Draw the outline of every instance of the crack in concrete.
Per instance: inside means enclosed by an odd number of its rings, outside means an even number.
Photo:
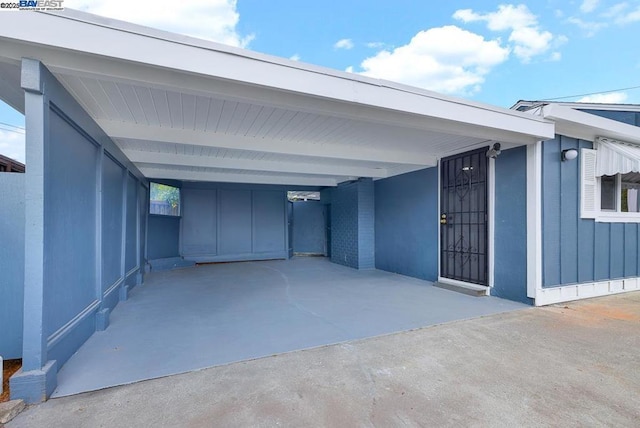
[[[339,325],[331,321],[327,318],[319,314],[308,308],[304,305],[296,301],[296,300],[291,294],[291,284],[287,275],[283,272],[275,268],[269,266],[265,266],[260,264],[251,263],[259,267],[274,271],[282,278],[285,284],[285,294],[287,301],[287,303],[299,310],[301,312],[306,313],[328,324],[337,329],[348,336],[349,332]]]

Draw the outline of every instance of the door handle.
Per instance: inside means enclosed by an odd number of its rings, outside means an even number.
[[[440,220],[440,224],[442,225],[446,225],[447,223],[447,216],[446,214],[442,214]]]

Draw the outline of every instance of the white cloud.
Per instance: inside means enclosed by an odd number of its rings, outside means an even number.
[[[484,76],[494,67],[508,59],[509,50],[501,46],[499,40],[486,40],[481,36],[454,26],[445,26],[422,31],[415,35],[408,44],[391,50],[384,50],[371,57],[364,60],[361,65],[363,75],[395,81],[440,92],[462,94],[477,91],[484,80]],[[351,67],[346,71],[354,71]]]
[[[584,13],[589,13],[593,11],[597,8],[599,1],[600,0],[583,0],[582,4],[580,6],[580,11]]]
[[[598,31],[608,26],[607,22],[588,22],[576,17],[570,17],[566,21],[573,24],[584,30],[586,36],[591,37],[595,35]]]
[[[301,58],[299,54],[295,54],[293,55],[288,59],[295,61],[299,61]]]
[[[369,42],[365,45],[369,48],[381,48],[385,46],[385,43],[381,42]]]
[[[577,102],[594,103],[606,103],[617,104],[624,103],[628,97],[626,93],[622,92],[610,92],[612,93],[599,94],[591,95],[580,98]]]
[[[556,51],[557,52],[552,52],[552,53],[549,58],[549,61],[559,61],[562,59],[562,55],[560,52]]]
[[[353,48],[354,44],[352,40],[347,38],[338,41],[334,44],[334,48],[337,49],[342,49],[349,50]]]
[[[11,158],[23,163],[25,162],[25,138],[24,134],[20,133],[7,131],[0,129],[0,154]]]
[[[551,49],[554,38],[553,34],[540,28],[537,17],[530,11],[526,5],[522,4],[516,6],[508,4],[498,6],[497,12],[479,13],[475,12],[471,9],[462,9],[455,12],[453,16],[454,18],[466,23],[473,22],[486,22],[488,29],[497,32],[506,31],[510,31],[509,40],[512,45],[513,53],[525,63],[530,61],[534,57],[545,53]]]
[[[135,1],[123,0],[64,0],[64,6],[112,18],[131,22],[164,30],[178,33],[239,47],[247,47],[254,35],[242,36],[236,29],[239,19],[239,14],[236,7],[236,0],[191,0],[187,2],[183,2],[172,0],[139,0]]]
[[[493,31],[502,31],[522,27],[537,26],[537,18],[529,10],[526,5],[522,4],[517,6],[511,5],[499,5],[497,12],[485,13],[477,13],[470,9],[459,10],[454,13],[453,17],[464,22],[486,21],[489,29]]]
[[[607,9],[601,16],[618,25],[624,25],[633,23],[640,22],[640,6],[636,6],[631,9],[629,3],[625,2],[621,2],[614,5]]]

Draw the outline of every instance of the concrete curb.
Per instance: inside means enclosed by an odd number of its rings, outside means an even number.
[[[12,400],[4,403],[0,403],[0,426],[7,423],[17,416],[21,412],[25,409],[26,406],[23,400]]]

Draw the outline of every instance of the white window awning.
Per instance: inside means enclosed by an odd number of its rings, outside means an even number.
[[[625,142],[602,137],[597,137],[594,148],[597,150],[596,171],[596,176],[623,174],[631,172],[640,172],[640,146]]]

